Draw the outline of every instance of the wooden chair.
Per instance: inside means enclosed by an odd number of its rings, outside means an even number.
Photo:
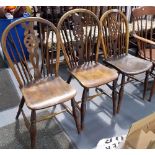
[[[152,61],[153,65],[150,75],[154,78],[154,81],[151,90],[149,100],[150,102],[152,97],[155,90],[155,53],[155,7],[151,6],[143,6],[145,7],[140,7],[135,9],[132,11],[133,19],[133,36],[136,38],[138,47],[138,55],[142,58],[146,60]]]
[[[113,114],[115,115],[116,104],[115,103],[116,97],[115,90],[115,86],[117,79],[118,75],[116,71],[107,67],[103,65],[98,62],[98,56],[100,41],[100,36],[101,32],[100,25],[99,21],[96,15],[89,10],[83,9],[76,9],[69,11],[62,16],[58,24],[58,29],[61,34],[61,40],[62,48],[66,62],[67,62],[69,68],[70,76],[68,80],[69,84],[73,76],[76,80],[77,80],[84,89],[83,92],[82,96],[81,111],[81,129],[85,128],[84,127],[84,120],[86,108],[86,101],[93,98],[94,97],[88,97],[88,93],[90,88],[95,88],[113,81],[113,94],[112,92],[113,100]]]
[[[104,57],[103,62],[110,66],[114,67],[118,71],[121,76],[122,74],[121,84],[120,86],[118,103],[117,112],[119,112],[121,104],[123,97],[124,90],[124,86],[128,81],[129,83],[129,78],[126,82],[125,77],[127,77],[125,76],[135,78],[132,76],[142,73],[147,72],[147,75],[152,66],[152,63],[143,59],[135,57],[129,54],[128,53],[129,36],[128,27],[128,23],[125,15],[120,11],[116,9],[111,9],[104,13],[101,18],[100,21],[102,32],[101,40],[102,44],[103,52]],[[144,84],[144,95],[146,90],[147,84],[147,76],[146,76]]]
[[[78,110],[76,105],[74,101],[74,97],[76,94],[76,90],[74,89],[61,78],[58,73],[59,67],[60,43],[60,37],[56,27],[50,22],[44,19],[37,17],[31,17],[29,18],[23,18],[16,21],[10,24],[6,29],[3,34],[2,39],[2,47],[3,51],[14,74],[19,84],[22,93],[22,97],[16,117],[17,120],[21,112],[23,114],[26,126],[30,132],[31,142],[31,147],[34,148],[36,143],[36,122],[45,120],[51,118],[60,113],[66,111],[73,115],[74,120],[75,120],[78,133],[80,132],[80,128],[78,116]],[[50,116],[46,116],[36,119],[36,110],[46,109],[51,107],[55,107],[58,105],[62,105],[63,109],[62,111],[54,112]],[[24,102],[31,112],[30,122],[27,120],[23,110]],[[52,50],[49,53],[48,44],[49,37],[53,42],[53,47],[57,49],[55,54]],[[66,107],[64,102],[68,101],[71,100],[73,111],[71,111]],[[40,29],[39,34],[34,28],[37,23]],[[41,27],[46,27],[45,35],[43,34],[45,30]],[[43,36],[47,36],[44,39]],[[28,56],[26,55],[28,52]]]

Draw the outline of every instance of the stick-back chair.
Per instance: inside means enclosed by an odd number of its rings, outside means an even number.
[[[136,38],[138,47],[138,55],[142,58],[150,61],[153,62],[153,66],[151,71],[150,74],[154,79],[154,81],[151,90],[150,94],[149,101],[151,101],[151,99],[155,90],[155,53],[155,7],[153,6],[143,6],[145,7],[140,7],[135,9],[132,11],[133,21],[133,36]]]
[[[75,120],[78,133],[80,132],[80,128],[78,116],[78,110],[76,105],[74,101],[74,97],[76,94],[76,90],[74,89],[61,78],[58,73],[59,67],[60,43],[60,37],[57,28],[50,22],[42,18],[36,17],[31,17],[27,18],[22,18],[10,24],[5,30],[2,37],[2,48],[5,55],[7,59],[8,63],[14,74],[19,84],[22,93],[22,97],[16,117],[17,120],[21,112],[25,118],[27,127],[30,132],[31,142],[31,147],[34,148],[36,143],[36,122],[45,120],[51,118],[56,115],[62,112],[66,111],[70,112],[73,116]],[[36,111],[56,106],[57,105],[62,105],[63,109],[62,111],[56,111],[50,114],[50,116],[44,116],[40,118],[36,118]],[[30,123],[26,118],[23,109],[24,103],[31,111]],[[71,100],[72,111],[67,108],[65,102]],[[48,40],[51,40],[54,51],[51,48],[49,53],[48,44]],[[39,32],[34,29],[37,24],[39,27]]]
[[[81,108],[81,129],[85,128],[84,127],[84,120],[86,108],[86,102],[89,97],[88,98],[88,93],[90,88],[95,88],[104,84],[114,81],[113,92],[113,114],[115,114],[115,107],[116,109],[115,101],[116,97],[115,92],[115,85],[117,78],[118,75],[116,71],[107,67],[103,65],[98,62],[98,56],[100,41],[100,36],[101,32],[99,20],[95,14],[89,10],[78,8],[80,9],[76,9],[69,11],[62,16],[58,24],[58,29],[61,35],[61,40],[62,48],[66,62],[67,62],[69,68],[70,76],[68,80],[69,84],[73,76],[81,85],[84,89],[83,90]]]
[[[126,82],[125,76],[126,77],[132,77],[135,75],[146,72],[152,67],[152,63],[143,59],[133,56],[128,53],[129,37],[128,22],[125,15],[120,11],[116,9],[112,9],[110,10],[109,10],[103,14],[100,20],[102,32],[101,40],[102,44],[103,53],[104,57],[103,62],[115,68],[119,73],[119,75],[122,75],[121,84],[120,91],[119,89],[119,94],[117,112],[119,112],[123,97],[124,91],[124,86]],[[144,89],[144,95],[145,93],[147,82],[147,78],[146,78],[144,83],[145,88]]]

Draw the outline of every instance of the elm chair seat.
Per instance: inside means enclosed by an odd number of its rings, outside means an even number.
[[[30,109],[35,109],[35,110],[47,108],[55,105],[61,103],[68,101],[76,95],[76,90],[73,88],[62,79],[60,77],[56,77],[56,78],[52,80],[53,79],[49,78],[41,80],[38,82],[29,86],[23,88],[22,91],[24,97],[27,105]]]
[[[142,73],[146,71],[152,67],[152,63],[150,61],[144,60],[140,58],[133,56],[129,54],[116,58],[116,57],[111,59],[110,61],[106,61],[114,67],[117,67],[117,69],[121,70],[119,71],[130,75],[135,74],[133,75],[137,74]]]
[[[94,64],[96,63],[91,64],[93,63],[87,63],[89,64],[85,64],[80,67],[76,68],[72,71],[71,72],[71,73],[80,83],[83,87],[90,88],[97,87],[101,85],[106,84],[114,80],[118,77],[117,71],[113,69],[111,69],[107,67],[102,65],[103,64],[98,63]]]

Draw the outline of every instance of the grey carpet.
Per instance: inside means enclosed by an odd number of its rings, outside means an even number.
[[[0,111],[6,110],[14,107],[18,105],[20,101],[18,96],[17,93],[17,92],[11,78],[7,69],[4,69],[0,70]]]
[[[42,149],[47,149],[45,148],[52,149],[68,149],[75,148],[75,146],[73,145],[68,137],[68,136],[61,127],[61,126],[57,121],[56,119],[49,119],[51,120],[44,121],[37,123],[37,147],[35,148]],[[0,128],[0,149],[22,149],[22,148],[26,149],[30,148],[30,138],[29,133],[26,127],[25,126],[23,119],[4,127]]]

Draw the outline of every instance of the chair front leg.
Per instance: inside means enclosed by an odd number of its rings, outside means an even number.
[[[117,79],[113,81],[113,86],[112,95],[113,109],[113,114],[115,117],[116,111],[116,105],[117,97],[116,88],[117,80],[119,79]]]
[[[25,101],[25,99],[23,95],[19,105],[18,111],[16,117],[16,121],[18,119],[24,105]]]
[[[31,120],[30,132],[31,144],[31,148],[35,148],[36,144],[36,130],[37,132],[36,127],[36,111],[34,110],[31,111],[31,116],[30,120]]]
[[[148,78],[150,71],[146,71],[146,74],[144,82],[144,86],[143,97],[143,101],[145,98],[146,92],[148,85]]]
[[[120,109],[120,107],[122,103],[124,92],[125,78],[125,74],[122,74],[121,85],[121,87],[119,91],[119,95],[117,109],[117,113],[119,113]]]
[[[155,77],[153,83],[151,90],[149,100],[151,102],[152,97],[155,91]]]
[[[86,109],[87,93],[89,92],[89,89],[88,88],[84,88],[82,96],[81,110],[81,130],[85,129],[84,128],[84,121]]]
[[[79,134],[81,130],[80,123],[80,121],[78,111],[74,97],[72,100],[71,98],[71,103],[73,111],[73,115],[76,125],[76,126],[78,133]]]

